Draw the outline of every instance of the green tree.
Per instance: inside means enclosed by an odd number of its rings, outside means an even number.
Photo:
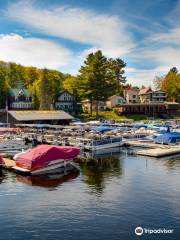
[[[5,69],[4,69],[0,67],[0,108],[4,107],[6,102],[8,87],[6,80],[6,74]]]
[[[49,90],[51,90],[48,77],[48,71],[47,69],[43,69],[41,75],[39,87],[40,101],[40,109],[43,110],[49,110],[51,106],[50,97],[51,91]]]
[[[85,65],[80,67],[79,74],[80,72],[79,77],[80,83],[79,88],[82,94],[91,101],[91,106],[93,101],[97,102],[96,103],[96,116],[98,116],[98,107],[99,101],[106,101],[108,97],[115,93],[117,88],[117,79],[116,79],[114,71],[110,68],[108,60],[105,56],[104,57],[102,53],[99,49],[99,51],[89,54],[86,59],[84,63]]]
[[[78,77],[76,76],[75,76],[70,75],[66,76],[63,82],[63,88],[67,90],[72,94],[73,94],[73,95],[77,101],[80,101],[82,97],[82,96],[81,92],[79,88],[80,84],[80,81]]]
[[[114,76],[117,82],[117,91],[115,91],[121,95],[123,95],[123,90],[125,86],[126,81],[126,77],[124,75],[125,71],[124,68],[126,67],[126,63],[121,59],[120,58],[116,58],[116,59],[111,58],[109,59],[108,59],[110,70],[111,68],[112,74],[113,72],[115,76]]]

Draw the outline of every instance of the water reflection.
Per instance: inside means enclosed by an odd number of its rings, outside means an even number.
[[[2,171],[1,169],[0,171],[0,184],[1,184],[4,178]]]
[[[106,182],[109,182],[112,178],[116,177],[119,178],[123,174],[122,165],[122,160],[121,160],[118,152],[116,150],[118,149],[114,149],[114,152],[109,152],[93,153],[84,153],[86,160],[82,161],[80,164],[82,174],[84,177],[83,181],[90,186],[91,190],[96,192],[98,193],[102,193],[105,188],[106,184]]]
[[[59,173],[57,168],[56,172],[48,174],[36,176],[27,176],[17,175],[16,180],[17,178],[17,181],[24,183],[28,185],[41,187],[53,189],[65,182],[70,181],[77,177],[79,174],[79,172],[77,168],[74,168],[73,170],[62,172],[62,170],[59,170]]]
[[[172,156],[168,158],[165,158],[161,159],[162,164],[168,168],[169,169],[173,169],[171,170],[176,169],[176,170],[179,169],[180,171],[180,157],[179,155],[177,156]]]

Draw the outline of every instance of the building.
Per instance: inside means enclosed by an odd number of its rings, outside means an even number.
[[[160,90],[152,91],[153,90],[149,87],[147,88],[141,88],[139,92],[139,96],[141,104],[142,103],[149,103],[154,102],[159,103],[157,102],[161,103],[165,102],[167,98],[165,93],[164,92]]]
[[[167,96],[166,96],[165,92],[164,92],[160,90],[155,90],[157,91],[152,91],[150,94],[150,98],[151,102],[165,102],[167,100]]]
[[[73,118],[71,115],[63,111],[31,111],[25,110],[27,111],[22,111],[18,110],[20,111],[8,111],[8,121],[11,125],[18,124],[36,124],[40,123],[47,124],[68,124]],[[4,116],[4,121],[7,121],[6,116]]]
[[[76,102],[75,97],[70,93],[66,90],[64,90],[60,92],[56,102],[55,103],[55,109],[58,110],[63,110],[67,112],[72,114],[76,114],[80,112],[81,110],[81,104]]]
[[[14,89],[10,89],[8,95],[8,109],[11,110],[28,110],[32,109],[32,97],[30,93],[27,89],[21,88],[12,88]]]
[[[85,99],[87,100],[83,100],[81,103],[82,105],[83,112],[88,113],[92,112],[91,111],[91,101],[89,99]],[[106,108],[106,103],[102,101],[98,101],[98,111],[104,111]],[[92,111],[96,111],[96,101],[93,101],[92,104]]]
[[[107,101],[106,100],[106,105],[108,108],[112,108],[118,105],[124,104],[125,103],[125,99],[122,97],[118,95],[114,95],[110,97],[109,97]]]
[[[140,102],[139,95],[139,89],[131,88],[127,88],[129,89],[125,89],[124,92],[123,92],[126,103],[130,104],[133,103],[138,103]]]
[[[176,114],[178,109],[179,109],[179,104],[174,102],[155,103],[151,103],[143,103],[129,104],[125,104],[118,106],[117,111],[121,114],[142,114],[156,116],[161,116],[165,114],[171,115],[172,114]]]
[[[138,95],[139,95],[140,102],[143,103],[150,103],[151,99],[151,95],[150,94],[152,91],[153,90],[149,87],[142,87],[139,91]]]

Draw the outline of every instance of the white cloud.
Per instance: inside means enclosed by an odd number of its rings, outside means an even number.
[[[13,61],[27,66],[31,65],[39,67],[46,67],[56,69],[62,66],[66,65],[66,64],[70,59],[71,61],[71,52],[63,47],[47,40],[40,39],[36,38],[25,38],[19,35],[15,34],[11,34],[9,35],[0,35],[0,60],[9,61]]]
[[[129,83],[133,85],[139,86],[139,87],[143,85],[150,86],[150,84],[153,88],[153,80],[154,80],[156,76],[161,76],[167,73],[169,70],[170,69],[168,65],[166,66],[160,66],[155,68],[149,69],[144,69],[146,70],[134,68],[127,68],[126,71],[127,78],[128,82]]]
[[[20,1],[10,5],[7,11],[7,15],[12,19],[22,23],[46,34],[66,39],[85,44],[89,44],[94,47],[103,50],[108,56],[115,57],[121,56],[126,53],[130,51],[135,45],[133,42],[132,37],[126,29],[127,25],[119,17],[103,14],[99,14],[95,12],[88,10],[79,8],[61,7],[53,9],[46,10],[37,8],[29,2]]]

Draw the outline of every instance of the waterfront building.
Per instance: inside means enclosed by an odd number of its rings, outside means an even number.
[[[117,109],[120,114],[141,114],[150,115],[155,116],[153,115],[159,116],[166,115],[166,114],[170,115],[171,114],[175,114],[179,108],[179,104],[175,102],[154,103],[150,102],[152,103],[145,103],[127,104],[119,105]]]
[[[61,111],[40,111],[29,110],[31,111],[25,110],[27,111],[22,111],[18,110],[20,111],[8,111],[8,121],[11,125],[18,124],[68,124],[73,118],[71,115],[61,110]],[[4,116],[4,121],[6,121],[6,116]],[[1,122],[3,120],[2,118]]]
[[[9,90],[8,97],[8,109],[11,110],[28,110],[32,109],[32,97],[30,93],[27,89],[23,88],[13,88]]]
[[[60,92],[58,96],[57,101],[55,103],[55,109],[58,110],[64,110],[64,111],[72,114],[76,114],[80,112],[81,110],[81,104],[76,102],[76,100],[74,96],[66,90],[64,90]]]
[[[124,104],[125,103],[125,99],[122,97],[118,95],[114,95],[110,97],[109,97],[107,101],[106,100],[106,105],[108,108],[112,108],[120,104]]]
[[[139,95],[139,89],[134,88],[130,87],[130,88],[124,90],[123,92],[126,103],[130,104],[134,103],[138,103],[140,102]]]
[[[148,103],[155,102],[153,103],[157,102],[161,103],[165,102],[167,98],[165,92],[161,91],[162,90],[158,90],[152,91],[152,89],[150,87],[146,88],[144,87],[140,89],[139,94],[140,102],[143,103]]]
[[[87,100],[83,100],[81,103],[82,105],[83,112],[88,113],[92,112],[91,111],[91,101],[89,99],[85,99]],[[102,111],[106,110],[106,103],[102,101],[98,101],[98,111]],[[96,101],[93,101],[92,104],[92,111],[96,111]]]

